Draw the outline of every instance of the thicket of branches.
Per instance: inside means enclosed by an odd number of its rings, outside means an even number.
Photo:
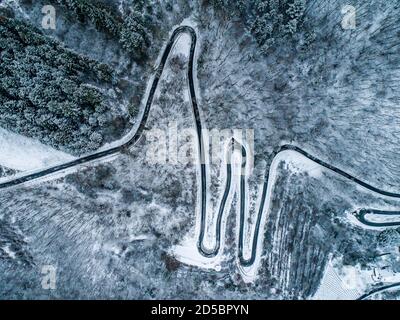
[[[136,60],[142,59],[146,52],[146,50],[150,43],[150,33],[148,29],[151,19],[145,13],[146,0],[139,0],[134,3],[126,17],[122,17],[110,7],[97,0],[56,0],[57,4],[64,6],[72,12],[75,18],[82,22],[89,21],[93,23],[98,30],[105,32],[117,38],[123,48],[128,52],[132,54]]]
[[[248,29],[254,37],[263,52],[266,52],[274,46],[277,40],[290,37],[298,31],[302,24],[306,5],[306,0],[258,0],[254,1],[236,0],[232,1],[228,0],[211,0],[211,4],[218,10],[224,11],[224,13],[234,17],[238,17],[242,19]]]

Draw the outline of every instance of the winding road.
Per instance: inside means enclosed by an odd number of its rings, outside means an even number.
[[[357,210],[353,213],[360,222],[368,226],[373,227],[395,227],[400,225],[399,221],[381,222],[376,222],[368,220],[367,215],[384,216],[400,216],[400,212],[398,211],[388,211],[384,210],[368,209],[361,209]]]
[[[231,191],[232,175],[232,166],[228,161],[226,167],[226,181],[224,193],[219,207],[215,232],[216,238],[215,247],[207,248],[204,244],[207,216],[207,191],[205,152],[201,120],[194,82],[194,60],[197,41],[196,33],[191,26],[180,26],[174,30],[163,51],[160,62],[153,78],[139,126],[131,138],[117,146],[82,157],[73,161],[45,169],[41,171],[26,174],[0,183],[0,189],[10,188],[54,174],[62,172],[67,169],[77,167],[95,160],[120,153],[124,150],[137,144],[145,129],[155,94],[167,60],[178,37],[183,34],[188,34],[191,39],[188,67],[188,74],[189,90],[197,136],[200,177],[200,229],[197,247],[200,253],[206,257],[215,257],[220,251],[222,220],[228,197]],[[240,216],[238,250],[238,256],[240,264],[245,267],[253,265],[256,259],[257,248],[266,201],[269,186],[272,167],[271,165],[276,156],[283,151],[295,152],[349,180],[371,191],[384,196],[400,199],[400,194],[387,191],[377,188],[355,177],[350,174],[315,157],[297,146],[287,144],[276,148],[269,158],[262,190],[262,194],[252,240],[251,253],[248,259],[244,258],[244,226],[247,214],[246,209],[246,165],[247,153],[246,148],[233,138],[228,156],[231,157],[234,149],[240,149],[242,159],[240,179]],[[383,211],[368,209],[358,209],[356,216],[361,223],[372,226],[378,226],[364,217],[369,213],[379,214]],[[380,224],[379,227],[386,226],[400,226],[400,221]],[[387,214],[400,216],[400,212],[383,212]]]
[[[295,152],[303,156],[317,164],[371,191],[384,196],[393,198],[400,199],[400,194],[387,191],[377,188],[357,178],[346,172],[315,157],[304,150],[296,146],[287,144],[281,146],[274,151],[270,157],[265,176],[262,193],[260,206],[259,206],[252,246],[252,250],[250,259],[244,259],[243,254],[245,212],[245,185],[246,181],[244,173],[243,167],[247,161],[242,161],[242,172],[240,182],[240,217],[239,244],[238,253],[241,264],[245,266],[249,266],[254,264],[263,212],[265,206],[267,190],[270,183],[269,179],[272,167],[271,164],[278,154],[285,151],[290,151]],[[203,244],[206,212],[202,212],[202,223],[201,227],[198,247],[202,254],[209,257],[216,256],[219,250],[221,239],[220,240],[222,217],[229,193],[232,177],[232,168],[230,163],[227,163],[226,170],[227,176],[224,194],[219,208],[216,227],[216,246],[212,249],[206,249]],[[400,215],[400,211],[381,211],[373,209],[360,209],[354,212],[356,218],[362,223],[369,226],[380,227],[387,227],[400,226]],[[364,217],[368,214],[374,214],[398,216],[399,221],[393,222],[384,222],[378,223],[372,222]],[[241,145],[242,151],[242,156],[245,157],[246,153],[245,147]],[[236,140],[234,144],[239,144]]]
[[[394,289],[399,287],[400,289],[400,283],[394,283],[389,285],[388,285],[374,289],[369,292],[364,294],[357,299],[358,300],[364,300],[378,293],[384,292],[389,290]]]

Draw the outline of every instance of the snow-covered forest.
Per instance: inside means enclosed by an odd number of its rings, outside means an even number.
[[[125,146],[114,153],[8,188],[0,188],[0,299],[91,299],[355,299],[384,286],[400,283],[400,231],[397,216],[365,214],[365,218],[380,225],[375,227],[361,223],[360,208],[400,212],[400,200],[356,184],[358,180],[391,193],[400,192],[399,142],[400,104],[399,84],[400,6],[398,1],[294,0],[139,0],[1,0],[0,8],[0,184],[31,173],[121,145],[139,129],[144,131],[135,144]],[[266,179],[271,181],[260,230],[255,272],[247,278],[238,260],[240,192],[239,179],[233,179],[222,221],[221,249],[216,257],[208,259],[196,252],[200,219],[202,178],[198,164],[169,161],[150,161],[149,154],[167,156],[154,148],[151,132],[165,132],[168,141],[172,123],[179,135],[196,128],[192,89],[196,92],[199,114],[204,130],[254,130],[254,170],[246,179],[246,219],[244,248],[249,250]],[[207,223],[215,225],[228,174],[222,155],[219,161],[206,167]],[[288,152],[274,159],[276,148],[286,144],[293,145],[349,174],[352,180],[298,154]],[[196,43],[186,34],[178,35],[161,75],[157,71],[170,38],[178,26],[189,26],[196,36]],[[55,288],[43,287],[43,266],[56,269]],[[400,299],[399,287],[369,295],[368,299]],[[197,141],[184,138],[173,142],[177,151],[193,142],[193,148],[187,152],[198,153]],[[50,11],[41,11],[45,5],[54,8],[54,27],[42,27]],[[154,94],[144,127],[140,127],[150,94]],[[188,78],[192,48],[194,88]],[[159,75],[159,81],[153,93],[151,85]],[[214,235],[211,226],[205,236],[212,239]]]

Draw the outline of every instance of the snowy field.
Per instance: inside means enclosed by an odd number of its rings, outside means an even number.
[[[51,166],[74,159],[74,157],[68,154],[61,152],[43,144],[34,139],[10,132],[0,127],[0,165],[12,169],[22,171],[29,171]]]
[[[321,282],[321,284],[318,290],[313,298],[316,300],[354,300],[358,298],[363,293],[362,289],[358,288],[354,288],[347,285],[345,279],[339,275],[330,261],[327,265],[324,276]]]

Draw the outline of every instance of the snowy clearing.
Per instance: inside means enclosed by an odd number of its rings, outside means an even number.
[[[70,155],[54,149],[35,140],[21,135],[10,132],[0,127],[0,165],[13,169],[23,171],[37,170],[38,169],[51,166],[60,163],[69,161],[74,159],[74,157]]]

